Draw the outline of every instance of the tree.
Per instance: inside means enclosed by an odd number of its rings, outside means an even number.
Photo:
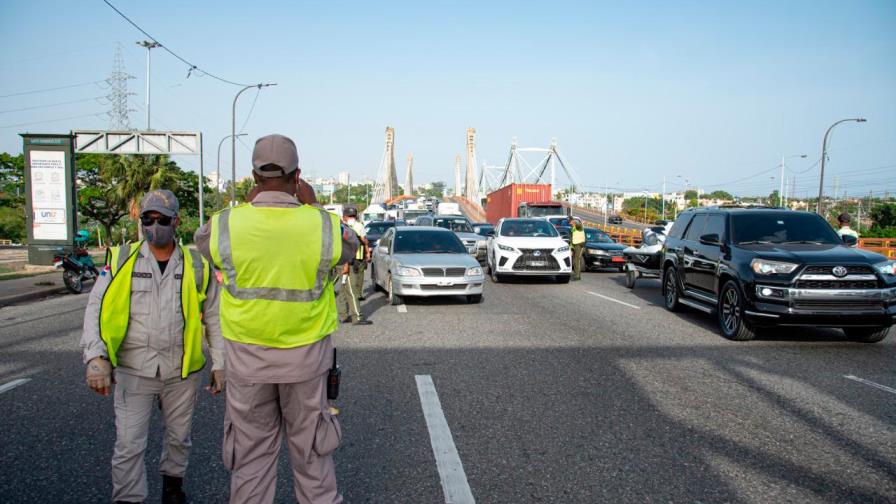
[[[20,154],[15,156],[5,153],[0,153],[0,206],[4,206],[15,207],[24,206],[25,200],[24,155]]]
[[[696,190],[686,190],[684,194],[684,198],[688,200],[695,200],[698,198],[698,194]]]
[[[883,229],[885,228],[896,227],[896,204],[891,203],[889,204],[885,204],[872,209],[870,214],[875,227]]]
[[[128,204],[120,195],[116,186],[116,181],[109,176],[102,168],[106,155],[94,154],[80,154],[75,157],[79,187],[77,195],[79,214],[98,223],[104,228],[106,240],[111,240],[114,226],[123,218],[128,215]]]
[[[735,199],[733,195],[723,190],[718,190],[704,195],[703,196],[704,199],[733,200]]]
[[[779,204],[779,198],[780,198],[778,190],[773,190],[768,197],[767,201],[767,205],[771,206],[775,206]]]

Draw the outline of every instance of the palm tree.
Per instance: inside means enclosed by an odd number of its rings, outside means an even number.
[[[139,215],[140,202],[146,192],[152,190],[160,188],[171,188],[176,181],[173,171],[174,164],[166,155],[124,155],[105,158],[107,174],[116,181],[116,191],[118,198],[127,202],[129,214],[132,220],[137,220]],[[142,238],[142,229],[137,225],[138,237]]]

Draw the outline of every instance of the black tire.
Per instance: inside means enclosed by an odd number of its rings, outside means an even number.
[[[496,268],[494,268],[490,263],[489,268],[490,277],[493,283],[499,283],[503,280],[501,275],[497,273]]]
[[[561,284],[566,284],[570,283],[571,275],[558,275],[556,276],[555,277],[555,282]]]
[[[75,294],[79,294],[83,292],[83,283],[80,275],[72,270],[66,270],[63,274],[63,280],[65,285],[71,292]]]
[[[380,286],[376,280],[377,276],[376,275],[375,267],[371,264],[371,282],[373,286],[375,292],[382,292],[386,293],[386,290],[382,287]]]
[[[625,286],[630,289],[633,289],[635,285],[638,273],[637,271],[633,270],[626,270]]]
[[[744,299],[739,287],[732,279],[724,284],[719,297],[717,314],[720,328],[723,336],[728,339],[736,341],[747,341],[756,338],[756,332],[753,324],[744,318]]]
[[[482,301],[483,297],[482,293],[477,295],[468,295],[466,296],[466,300],[468,304],[480,304]]]
[[[889,327],[845,327],[843,330],[848,340],[865,343],[876,343],[881,341],[887,337],[889,331]]]
[[[404,300],[403,300],[402,296],[398,295],[393,292],[392,275],[391,277],[391,273],[387,278],[387,294],[391,305],[395,306],[403,304]]]
[[[681,310],[681,305],[679,301],[679,287],[680,283],[678,280],[677,269],[673,266],[671,266],[665,270],[663,281],[662,292],[664,299],[664,306],[669,311],[676,312]]]

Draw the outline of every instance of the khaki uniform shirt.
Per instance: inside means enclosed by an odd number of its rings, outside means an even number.
[[[145,241],[139,250],[131,283],[130,316],[126,335],[117,353],[119,371],[142,377],[166,379],[180,377],[183,357],[183,332],[184,326],[181,296],[181,277],[184,262],[180,248],[176,247],[163,274],[159,268],[158,263]],[[106,272],[97,279],[91,292],[85,313],[84,326],[80,344],[85,363],[99,356],[108,357],[106,346],[100,337],[99,316],[102,299],[110,283],[111,276]],[[210,276],[203,314],[204,331],[213,370],[225,369],[224,346],[218,314],[219,287],[212,276],[213,272],[210,268]]]
[[[228,379],[251,383],[295,383],[307,381],[324,373],[332,364],[332,356],[333,346],[331,338],[327,337],[310,345],[291,348],[274,348],[236,342],[226,339]],[[260,207],[277,207],[286,208],[301,206],[294,196],[278,191],[265,191],[257,194],[250,204]],[[209,244],[211,231],[210,223],[206,223],[195,232],[194,240],[199,251],[212,263]],[[340,264],[351,261],[358,247],[358,238],[350,232],[348,238],[343,237]],[[275,241],[277,237],[271,237],[271,242]]]

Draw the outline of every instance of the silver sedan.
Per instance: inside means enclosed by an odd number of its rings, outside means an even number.
[[[476,259],[454,233],[446,229],[436,227],[400,226],[388,230],[379,241],[373,253],[371,276],[375,289],[385,291],[393,305],[403,304],[403,297],[454,296],[465,296],[468,303],[479,303],[482,299],[483,286],[485,278],[481,267]]]

